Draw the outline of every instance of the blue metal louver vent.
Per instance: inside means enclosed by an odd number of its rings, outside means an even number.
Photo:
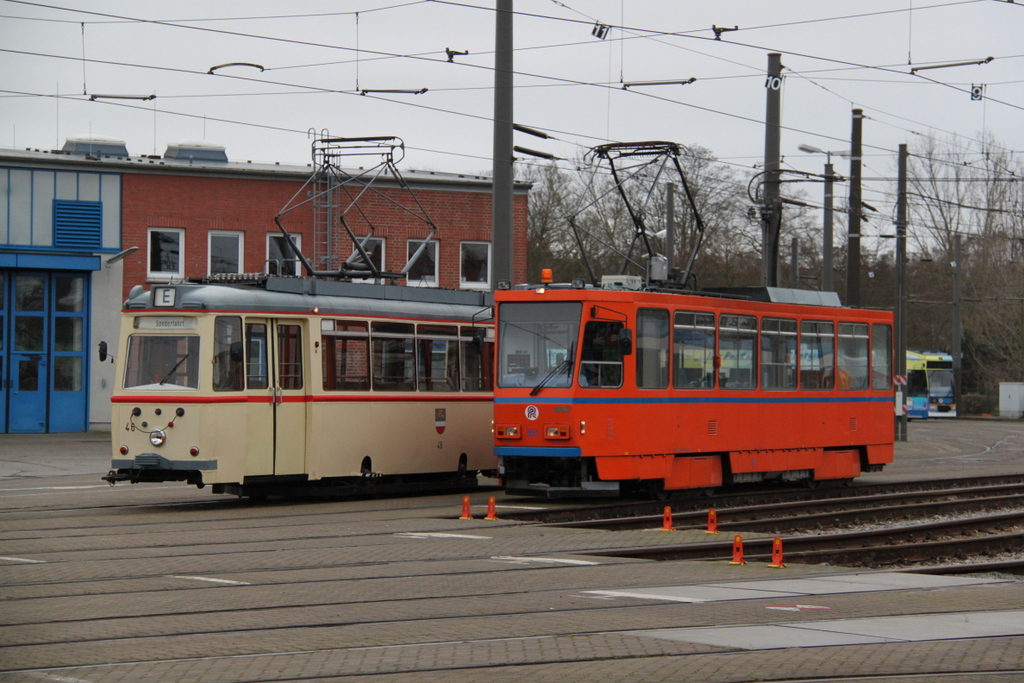
[[[102,248],[102,202],[53,200],[53,226],[54,246],[60,248],[84,250],[96,250]]]

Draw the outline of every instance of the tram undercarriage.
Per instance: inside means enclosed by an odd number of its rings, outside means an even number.
[[[270,497],[325,497],[378,496],[432,492],[463,492],[478,489],[481,479],[494,475],[492,471],[461,471],[417,474],[338,477],[310,480],[306,474],[294,475],[247,477],[240,483],[216,483],[210,485],[213,493],[233,495],[258,499]],[[102,479],[113,485],[119,482],[141,483],[182,482],[205,489],[202,472],[195,470],[136,468],[111,470]]]

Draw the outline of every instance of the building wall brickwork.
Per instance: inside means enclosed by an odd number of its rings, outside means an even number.
[[[124,296],[135,284],[147,284],[148,233],[150,228],[184,229],[184,276],[197,278],[209,273],[209,231],[234,231],[244,233],[244,272],[263,272],[267,255],[267,234],[280,234],[273,218],[286,206],[306,200],[305,179],[289,173],[279,177],[219,177],[202,174],[126,173],[123,177],[122,246],[136,246],[140,249],[124,260]],[[424,214],[439,228],[435,237],[439,244],[439,286],[449,288],[460,287],[460,246],[463,241],[489,242],[491,238],[491,195],[489,186],[412,183],[412,191],[392,185],[378,185],[359,199],[358,209],[346,212],[346,222],[356,235],[367,235],[370,221],[376,228],[375,236],[385,238],[385,269],[399,271],[407,261],[407,239],[425,239],[429,234],[430,226],[418,217]],[[515,281],[525,282],[528,199],[526,192],[517,192],[514,202],[514,247]],[[301,236],[302,253],[312,261],[314,246],[312,201],[287,213],[281,221],[289,232]],[[333,239],[335,253],[343,260],[352,252],[351,242],[337,222]],[[334,205],[343,208],[351,204],[351,197],[339,190]]]

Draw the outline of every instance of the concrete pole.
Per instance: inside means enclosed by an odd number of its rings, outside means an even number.
[[[852,123],[850,188],[848,222],[848,257],[846,306],[857,307],[861,305],[860,292],[861,217],[862,206],[861,183],[862,122],[864,113],[859,109],[854,109]]]
[[[513,0],[496,0],[494,95],[492,201],[492,250],[493,254],[492,291],[501,280],[512,283],[514,277],[513,223],[514,219],[513,194],[513,27]]]
[[[833,211],[834,171],[830,159],[825,166],[824,209],[822,279],[822,291],[835,291],[833,257],[833,229],[834,215]]]
[[[907,218],[907,169],[908,149],[906,144],[899,145],[897,199],[896,236],[896,264],[897,292],[895,314],[895,374],[903,377],[907,376],[906,355],[908,343],[908,330],[907,309],[908,297],[906,240]],[[897,386],[897,392],[902,401],[901,409],[896,417],[895,432],[897,441],[908,441],[908,419],[905,413],[906,397],[906,386]]]
[[[765,84],[767,92],[764,165],[765,173],[762,214],[762,285],[766,287],[777,287],[779,283],[778,270],[779,254],[778,243],[781,226],[780,179],[781,115],[781,76],[782,66],[780,53],[769,53],[768,58],[768,73]]]
[[[954,400],[959,408],[962,386],[962,295],[963,261],[961,246],[961,235],[957,234],[954,237],[953,274],[954,278],[953,289],[952,352],[951,350],[954,376]]]

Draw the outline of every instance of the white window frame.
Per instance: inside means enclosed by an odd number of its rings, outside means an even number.
[[[267,234],[264,268],[268,269],[271,256],[271,242],[276,239],[285,240],[284,234],[271,232]],[[293,272],[281,273],[289,275],[302,275],[302,265],[297,260],[293,267]],[[297,248],[301,250],[302,234],[290,234],[292,240]],[[286,269],[283,265],[282,270]]]
[[[490,242],[480,241],[464,241],[460,243],[459,262],[460,289],[477,289],[490,290],[492,259],[492,247]],[[464,245],[485,245],[487,249],[486,260],[486,277],[484,282],[466,282],[463,272],[463,252],[462,250]]]
[[[146,252],[147,279],[155,281],[167,281],[184,278],[185,264],[185,229],[179,228],[150,227],[147,231]],[[176,271],[155,271],[151,269],[152,259],[152,244],[153,234],[158,232],[178,234],[178,267]]]
[[[380,268],[382,271],[386,270],[387,245],[387,241],[386,237],[374,236],[370,239],[380,241],[381,245],[381,259]],[[374,278],[353,278],[352,282],[372,283],[374,282]],[[367,236],[356,236],[356,239],[361,243]],[[352,252],[358,255],[357,251],[353,245]]]
[[[245,272],[244,264],[244,232],[236,231],[211,230],[208,234],[208,255],[207,272],[210,276],[214,274],[212,269],[213,263],[213,252],[212,243],[215,236],[237,237],[237,260],[238,266],[234,273],[241,273]]]
[[[440,244],[438,240],[434,239],[428,240],[410,238],[406,240],[407,246],[406,262],[412,256],[423,242],[428,242],[433,245],[434,257],[434,269],[433,280],[423,279],[419,279],[415,280],[410,277],[407,278],[407,286],[418,287],[439,287],[439,266]]]

